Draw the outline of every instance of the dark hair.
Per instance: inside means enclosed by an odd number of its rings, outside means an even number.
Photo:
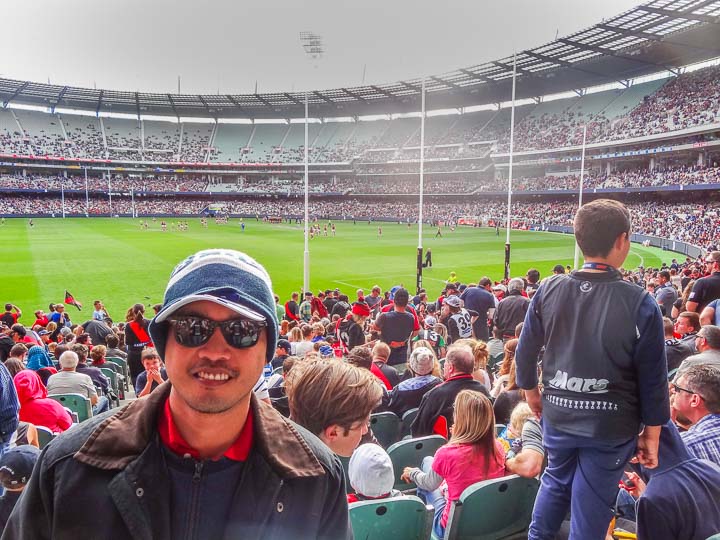
[[[25,344],[21,343],[17,343],[10,349],[9,353],[9,357],[19,357],[28,352],[28,348]]]
[[[109,333],[105,338],[106,345],[110,348],[117,348],[119,344],[119,339],[117,335],[113,333]]]
[[[10,303],[6,303],[5,305],[5,309],[6,311],[10,311],[12,308],[12,304]]]
[[[11,328],[12,332],[18,333],[21,337],[25,337],[27,332],[24,326],[20,324],[13,324]]]
[[[78,362],[83,363],[86,361],[88,353],[88,347],[79,343],[73,344],[70,350],[76,353],[78,357]]]
[[[668,281],[670,281],[671,277],[671,276],[670,272],[666,270],[661,270],[658,275]]]
[[[540,272],[536,269],[532,268],[527,271],[527,281],[533,284],[537,283],[540,278]]]
[[[22,363],[18,358],[10,357],[3,363],[8,370],[10,374],[13,378],[19,372],[25,369]]]
[[[611,250],[618,237],[623,234],[630,235],[631,225],[630,213],[627,208],[620,202],[608,199],[598,199],[581,207],[576,214],[574,222],[574,231],[576,240],[581,250],[586,257],[607,256]]]
[[[677,319],[683,318],[687,319],[690,326],[697,331],[701,328],[700,319],[699,314],[695,312],[684,311],[678,315]]]
[[[87,333],[83,333],[79,335],[78,335],[76,339],[76,343],[81,344],[87,344],[88,340],[91,336]]]
[[[409,299],[409,294],[407,290],[402,287],[395,292],[394,297],[394,304],[400,307],[404,307],[408,305]]]
[[[372,352],[367,347],[361,346],[356,346],[347,354],[347,362],[358,367],[370,370],[372,365]]]

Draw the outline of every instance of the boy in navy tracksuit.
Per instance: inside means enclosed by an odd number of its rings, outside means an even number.
[[[543,415],[543,435],[548,457],[548,466],[542,477],[529,534],[530,539],[554,538],[569,508],[571,512],[571,540],[603,540],[611,519],[619,481],[626,463],[635,454],[643,465],[649,468],[657,467],[658,445],[661,427],[670,417],[662,317],[657,302],[642,289],[624,280],[616,268],[622,265],[630,249],[630,214],[620,202],[599,199],[582,207],[575,216],[575,237],[586,261],[582,269],[571,274],[553,276],[541,285],[528,310],[516,354],[517,382],[526,392],[527,400],[534,412]],[[542,395],[538,386],[537,359],[543,345]]]

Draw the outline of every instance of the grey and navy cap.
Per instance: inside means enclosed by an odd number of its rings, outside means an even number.
[[[6,489],[16,489],[25,485],[29,480],[34,468],[36,462],[40,454],[40,450],[36,447],[32,445],[21,445],[8,450],[0,459],[0,485]]]
[[[262,265],[246,254],[238,251],[226,249],[211,249],[198,252],[179,263],[173,271],[166,289],[162,306],[151,322],[149,328],[149,332],[159,354],[164,361],[165,346],[167,335],[167,319],[183,307],[197,301],[209,301],[226,307],[244,318],[258,322],[265,321],[267,325],[267,346],[266,355],[268,363],[272,360],[278,336],[278,325],[272,283],[269,275]]]

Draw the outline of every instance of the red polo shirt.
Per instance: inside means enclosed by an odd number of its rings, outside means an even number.
[[[173,419],[168,398],[158,419],[158,431],[163,444],[175,453],[181,456],[188,454],[197,460],[201,459],[198,452],[194,449],[184,440],[177,427]],[[244,426],[235,442],[224,452],[223,456],[234,461],[246,461],[253,444],[253,416],[250,410]]]

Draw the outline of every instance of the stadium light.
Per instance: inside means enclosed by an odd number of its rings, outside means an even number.
[[[309,116],[308,107],[308,91],[306,91],[304,103],[305,113],[304,148],[304,235],[303,280],[303,291],[310,291],[310,264],[309,241],[309,144],[308,128],[309,124],[308,118]],[[317,62],[321,59],[324,52],[323,40],[321,36],[312,32],[304,31],[300,33],[300,41],[307,57],[314,62],[317,69]]]
[[[416,294],[419,294],[422,287],[423,241],[423,210],[424,188],[424,157],[425,135],[425,128],[426,106],[425,100],[426,96],[426,80],[423,76],[421,90],[421,113],[420,118],[421,122],[420,129],[420,174],[419,197],[418,228],[417,268],[416,275]]]
[[[514,53],[513,58],[512,91],[511,108],[510,140],[509,155],[508,188],[507,211],[507,222],[505,250],[505,260],[504,279],[507,281],[510,275],[510,253],[511,245],[510,241],[511,221],[512,185],[513,161],[514,139],[514,130],[516,83],[516,56]]]

